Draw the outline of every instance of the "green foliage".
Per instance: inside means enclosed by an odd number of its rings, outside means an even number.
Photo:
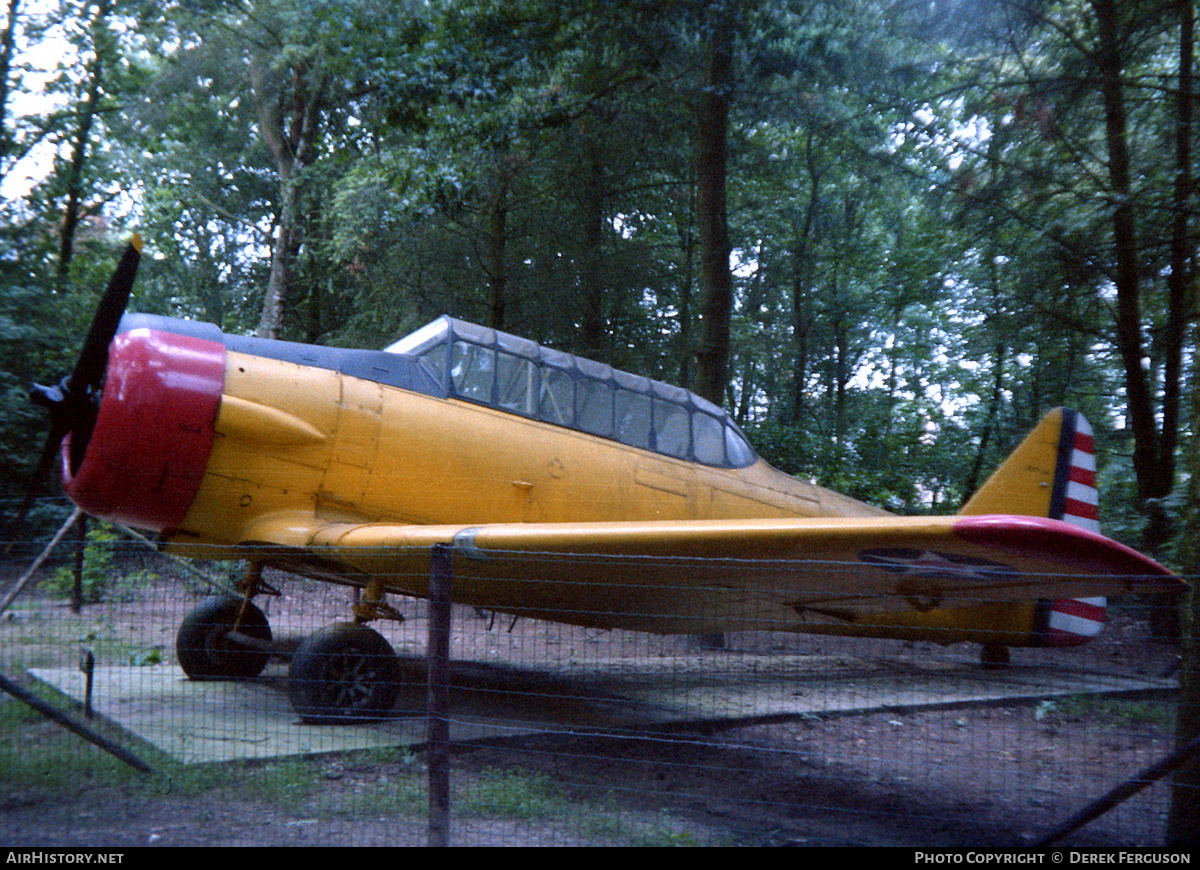
[[[33,478],[45,437],[46,414],[29,402],[28,389],[32,383],[56,384],[70,369],[79,340],[68,331],[79,322],[76,316],[83,300],[73,296],[49,294],[34,287],[35,276],[21,274],[22,270],[0,262],[0,283],[6,276],[10,282],[0,291],[0,454],[5,458],[0,464],[0,528],[7,527],[32,486],[36,497],[23,533],[35,536],[51,533],[67,516],[66,506],[52,496],[53,490],[44,483],[36,487]]]
[[[135,600],[137,593],[153,580],[155,575],[145,570],[127,573],[121,570],[116,557],[119,551],[116,545],[123,537],[107,523],[92,523],[86,534],[86,543],[83,549],[81,577],[81,604],[92,604],[102,602],[125,602]],[[75,583],[75,569],[71,566],[61,566],[41,586],[47,593],[66,598],[72,597]],[[135,664],[150,664],[155,662],[144,660]]]
[[[551,818],[561,813],[566,802],[558,787],[547,776],[534,774],[502,773],[491,773],[460,791],[455,800],[456,811],[468,816],[487,818],[522,819],[540,819]]]
[[[75,792],[83,788],[137,786],[143,776],[118,759],[47,719],[40,713],[4,694],[0,699],[0,768],[3,772],[6,791],[34,800]],[[46,693],[35,687],[36,694]],[[45,698],[53,704],[55,699]]]
[[[152,666],[162,664],[164,660],[160,648],[138,650],[132,653],[129,658],[129,663],[131,666],[140,667]]]
[[[1055,717],[1083,720],[1104,730],[1149,726],[1170,730],[1175,725],[1175,711],[1173,706],[1156,701],[1146,701],[1134,699],[1116,699],[1093,695],[1077,695],[1042,701],[1035,710],[1035,719],[1053,721]]]
[[[151,249],[133,304],[141,310],[201,318],[242,333],[258,322],[285,187],[299,203],[285,334],[306,341],[380,347],[441,312],[479,321],[690,387],[698,331],[694,150],[704,51],[715,6],[630,0],[410,3],[272,0],[247,6],[201,2],[138,9],[138,29],[120,26],[130,8],[118,1],[106,20],[84,3],[64,6],[80,56],[67,58],[50,89],[74,108],[86,99],[88,46],[112,59],[102,80],[104,116],[93,129],[84,179],[95,219],[64,275],[56,275],[54,230],[62,217],[74,109],[13,122],[13,142],[30,143],[39,122],[56,143],[58,162],[41,189],[5,213],[0,310],[0,435],[5,503],[13,506],[36,459],[43,417],[23,396],[30,381],[53,382],[68,371],[131,203]],[[737,23],[728,172],[735,292],[728,405],[769,459],[787,470],[903,512],[953,509],[1049,407],[1078,406],[1096,425],[1111,526],[1127,539],[1140,536],[1139,495],[1130,482],[1123,370],[1114,349],[1103,112],[1090,78],[1091,6],[1057,3],[1053,18],[1020,17],[1004,4],[872,2],[743,4]],[[1172,214],[1171,113],[1176,27],[1172,15],[1122,19],[1146,304],[1142,323],[1151,376],[1164,372],[1169,314],[1163,298]],[[312,152],[293,178],[282,180],[263,131],[309,95],[320,99]],[[46,498],[33,517],[49,528],[60,506]]]

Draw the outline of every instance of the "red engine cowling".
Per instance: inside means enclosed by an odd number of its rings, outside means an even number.
[[[63,484],[69,496],[84,511],[97,517],[156,532],[176,528],[182,522],[200,485],[210,453],[224,384],[225,348],[220,342],[148,328],[133,328],[116,336],[110,345],[107,371],[96,422],[79,467],[71,469],[69,435],[62,445]]]

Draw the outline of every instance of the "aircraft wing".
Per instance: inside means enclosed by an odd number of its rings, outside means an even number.
[[[851,622],[873,615],[995,603],[1175,591],[1183,582],[1162,566],[1111,539],[1060,521],[1026,516],[990,515],[953,517],[500,524],[473,527],[336,523],[313,526],[306,547],[288,547],[286,557],[265,559],[303,574],[308,566],[341,571],[358,579],[385,576],[388,590],[421,596],[427,593],[431,547],[448,544],[453,554],[453,597],[456,602],[525,616],[600,627],[671,633],[741,630],[797,630],[815,621]],[[266,519],[253,536],[260,541],[296,540],[294,519],[285,535],[276,536]]]

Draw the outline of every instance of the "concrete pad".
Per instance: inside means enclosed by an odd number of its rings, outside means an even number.
[[[1177,682],[1030,666],[988,671],[973,663],[914,657],[883,661],[842,656],[783,654],[728,655],[714,652],[522,667],[457,661],[452,666],[451,739],[457,742],[510,737],[556,730],[609,730],[681,727],[721,728],[796,717],[824,717],[882,710],[911,710],[1036,701],[1074,694],[1139,694],[1175,691]],[[425,673],[422,659],[401,657],[404,684],[395,717],[381,722],[327,726],[301,724],[286,695],[286,666],[273,663],[261,678],[244,682],[192,682],[175,666],[118,667],[98,666],[93,673],[93,711],[186,764],[312,754],[419,744],[425,740]],[[77,669],[34,669],[31,675],[82,704],[86,677]]]
[[[144,667],[96,667],[93,674],[92,708],[96,716],[102,716],[185,764],[278,757],[401,745],[421,740],[424,721],[400,719],[386,723],[386,729],[370,727],[301,726],[287,699],[283,677],[269,674],[257,680],[242,682],[191,682],[178,666],[161,665]],[[85,676],[79,669],[32,669],[29,674],[82,704],[85,696]]]

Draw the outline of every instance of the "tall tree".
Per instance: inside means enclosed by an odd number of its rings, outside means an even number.
[[[1174,304],[1188,304],[1192,318],[1192,348],[1200,348],[1200,328],[1194,316],[1200,311],[1200,300],[1194,286],[1194,243],[1191,238],[1188,217],[1192,211],[1191,143],[1193,127],[1194,46],[1195,10],[1191,0],[1179,0],[1177,7],[1179,26],[1179,82],[1177,99],[1176,154],[1177,175],[1174,193],[1175,214],[1171,261],[1171,297]],[[1181,748],[1200,737],[1200,598],[1193,578],[1191,592],[1185,597],[1182,615],[1181,688],[1176,726],[1176,743]],[[1200,409],[1200,367],[1193,367],[1190,386],[1191,396],[1190,421],[1191,443],[1187,507],[1185,514],[1182,559],[1184,573],[1194,578],[1200,576]],[[1200,760],[1195,755],[1174,775],[1166,843],[1174,846],[1200,844],[1200,802],[1195,798],[1200,792]]]
[[[268,55],[253,51],[249,60],[251,91],[259,119],[259,132],[271,154],[278,183],[278,200],[271,254],[271,265],[257,335],[277,339],[283,330],[285,311],[295,277],[294,265],[302,240],[299,206],[299,186],[303,172],[313,160],[327,97],[325,75],[319,60],[280,39]]]
[[[93,131],[101,111],[101,102],[105,93],[107,67],[114,49],[114,39],[109,31],[113,9],[112,0],[102,0],[88,9],[90,15],[85,19],[80,42],[77,47],[86,64],[72,108],[74,120],[67,137],[68,154],[65,164],[58,171],[64,199],[63,212],[59,230],[58,276],[65,277],[70,267],[87,191],[85,176],[88,160],[95,145]]]
[[[12,77],[12,67],[16,42],[16,36],[20,18],[20,0],[8,0],[5,17],[0,34],[0,183],[6,174],[8,159],[12,145],[12,136],[9,124],[9,102]]]
[[[1141,499],[1165,497],[1173,486],[1175,431],[1158,431],[1144,359],[1142,281],[1134,197],[1124,77],[1128,61],[1124,47],[1129,37],[1116,0],[1092,0],[1097,36],[1091,57],[1097,73],[1103,104],[1108,179],[1112,197],[1111,221],[1114,261],[1112,277],[1116,288],[1116,338],[1125,374],[1127,397],[1134,438],[1134,463]],[[1177,418],[1177,386],[1168,386],[1164,399],[1164,416],[1172,424]],[[1169,348],[1168,356],[1178,352]]]
[[[716,404],[725,404],[729,379],[730,323],[733,307],[733,283],[730,267],[731,244],[729,236],[727,190],[729,116],[734,84],[733,60],[734,40],[740,4],[735,0],[728,0],[712,7],[712,16],[708,26],[704,81],[697,108],[697,221],[701,263],[700,330],[698,342],[695,391]]]

